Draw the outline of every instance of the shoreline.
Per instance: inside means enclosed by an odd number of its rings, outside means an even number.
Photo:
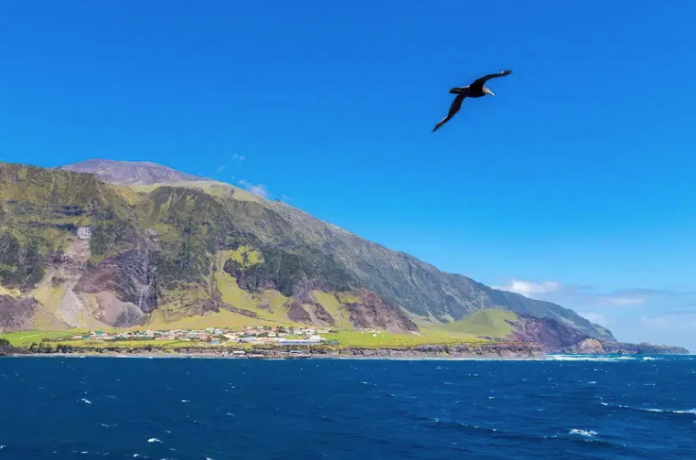
[[[654,355],[642,354],[588,354],[530,353],[508,354],[486,353],[459,353],[451,355],[422,352],[382,353],[375,353],[367,355],[355,352],[365,350],[356,350],[352,349],[347,353],[342,353],[338,351],[317,353],[255,353],[239,354],[212,352],[124,352],[103,351],[99,352],[29,352],[9,353],[5,355],[0,355],[0,359],[5,358],[63,358],[82,359],[86,358],[117,359],[195,359],[285,361],[296,360],[337,360],[398,361],[504,361],[508,362],[571,361],[595,361],[616,362],[641,360],[647,356],[651,357]]]
[[[455,357],[437,356],[370,356],[348,355],[321,355],[299,356],[251,356],[217,355],[205,353],[195,354],[171,353],[154,353],[150,354],[142,353],[25,353],[7,355],[0,358],[66,358],[79,359],[83,358],[120,359],[203,359],[226,360],[256,360],[275,361],[308,360],[357,360],[382,361],[386,360],[393,361],[542,361],[553,360],[548,355],[520,357],[506,356],[459,356]]]

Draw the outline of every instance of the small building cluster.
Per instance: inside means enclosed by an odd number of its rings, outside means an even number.
[[[100,331],[92,331],[84,335],[74,335],[73,340],[118,341],[136,341],[141,340],[164,341],[180,341],[203,342],[212,344],[237,343],[284,345],[317,345],[327,340],[321,336],[333,332],[328,329],[318,329],[309,327],[303,328],[263,327],[247,327],[240,331],[235,331],[225,328],[209,328],[198,330],[156,330],[126,331],[111,333]]]
[[[78,227],[77,230],[76,235],[79,239],[83,240],[87,240],[91,238],[92,237],[92,233],[91,228],[87,226],[82,226],[84,227]]]

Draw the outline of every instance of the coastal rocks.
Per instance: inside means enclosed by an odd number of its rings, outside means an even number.
[[[680,347],[657,345],[646,343],[635,344],[616,342],[605,342],[594,339],[586,339],[574,345],[561,350],[565,353],[580,354],[690,354],[687,349]]]
[[[5,339],[0,339],[0,357],[4,356],[8,356],[14,354],[17,350],[13,347],[11,345],[9,341]]]
[[[174,349],[160,347],[158,343],[130,349],[116,346],[80,347],[64,344],[53,346],[45,343],[31,347],[27,352],[35,354],[73,354],[128,355],[165,355],[195,357],[219,357],[242,358],[281,359],[314,358],[353,358],[376,359],[529,359],[543,356],[541,349],[534,344],[516,343],[508,343],[445,345],[425,345],[409,347],[375,348],[336,348],[328,346],[294,347],[256,347],[251,350],[243,350],[224,347],[182,347]]]

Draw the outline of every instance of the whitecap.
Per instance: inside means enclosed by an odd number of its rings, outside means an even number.
[[[82,402],[86,404],[90,405],[93,403],[89,400],[84,398],[80,400],[82,401]]]
[[[0,450],[3,450],[8,447],[5,445],[0,445]]]
[[[184,399],[180,401],[183,403],[187,403],[191,401]]]
[[[631,410],[635,410],[654,413],[666,413],[686,415],[696,415],[696,408],[692,409],[681,410],[673,409],[650,408],[642,407],[636,407],[617,404],[611,405],[618,408]],[[605,403],[601,403],[604,405],[610,405]]]
[[[150,438],[149,440],[148,438],[148,443],[162,443],[162,441],[156,438]]]
[[[587,383],[587,384],[592,385],[594,385],[598,383],[595,381],[590,381],[588,382]]]
[[[666,413],[683,414],[687,414],[696,415],[696,409],[682,410],[656,409],[658,408],[643,408],[639,410],[644,410],[649,412]]]
[[[595,437],[598,433],[594,431],[590,430],[575,429],[571,429],[569,433],[569,434],[573,435],[577,435],[585,437]]]

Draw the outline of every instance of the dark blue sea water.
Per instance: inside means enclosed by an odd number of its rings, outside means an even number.
[[[0,459],[204,459],[473,459],[696,459],[696,361],[692,358],[655,357],[651,358],[537,362],[469,361],[357,361],[335,360],[266,361],[195,359],[44,358],[0,358]]]

